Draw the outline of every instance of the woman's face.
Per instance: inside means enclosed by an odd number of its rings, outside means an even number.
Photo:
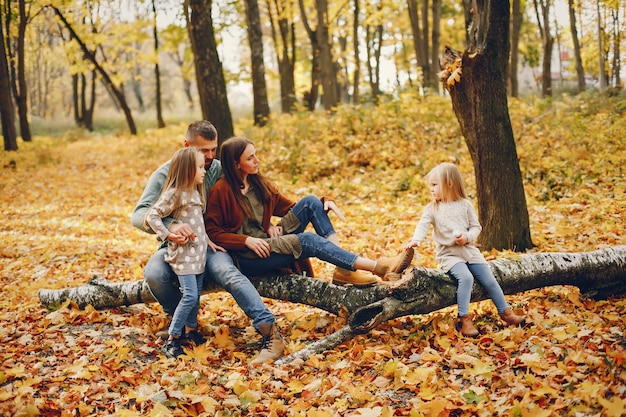
[[[253,144],[248,144],[245,149],[236,165],[243,175],[244,176],[250,175],[258,173],[259,161],[256,155],[256,149]]]

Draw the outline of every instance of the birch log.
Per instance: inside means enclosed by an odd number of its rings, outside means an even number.
[[[336,332],[276,362],[285,363],[333,348],[358,334],[367,332],[383,322],[406,315],[425,314],[456,304],[456,282],[440,270],[415,267],[411,267],[395,281],[367,288],[334,285],[318,279],[297,275],[267,276],[249,278],[261,295],[265,297],[313,306],[334,314],[345,313],[349,315],[347,325]],[[578,253],[534,253],[493,260],[489,264],[504,293],[509,295],[533,289],[558,285],[578,286],[583,296],[599,299],[626,294],[626,246],[616,246],[595,251]],[[82,309],[89,304],[98,309],[103,309],[155,301],[143,281],[125,282],[111,282],[101,277],[93,276],[86,285],[75,288],[59,289],[43,289],[39,291],[40,303],[50,309],[55,309],[69,299]],[[479,301],[488,298],[488,293],[478,284],[474,285],[471,301]],[[219,287],[209,281],[204,288],[205,292],[220,291]]]

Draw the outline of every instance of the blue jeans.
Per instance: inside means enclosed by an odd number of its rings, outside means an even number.
[[[258,331],[258,325],[264,323],[274,323],[274,317],[262,300],[257,290],[248,279],[235,266],[229,254],[222,252],[214,252],[209,248],[207,252],[206,264],[203,283],[208,283],[212,281],[231,294],[237,303],[247,316],[253,320],[253,325]],[[181,294],[178,288],[178,278],[164,258],[168,248],[160,248],[149,260],[144,269],[144,279],[150,291],[166,313],[172,315],[181,299]]]
[[[504,294],[501,288],[487,264],[474,264],[459,262],[452,267],[447,273],[458,281],[457,295],[458,315],[463,316],[469,314],[469,306],[474,279],[474,276],[479,282],[488,292],[497,309],[498,313],[502,313],[508,308],[508,304],[505,299]]]
[[[300,226],[295,230],[286,232],[298,235],[302,250],[301,258],[307,258],[314,257],[348,270],[354,270],[354,264],[358,256],[341,248],[325,238],[335,233],[334,228],[319,198],[315,196],[305,196],[291,209],[300,222]],[[237,256],[240,269],[245,275],[260,275],[279,268],[290,267],[296,259],[293,255],[271,253],[268,258],[245,258],[241,256]],[[317,233],[303,232],[310,223]]]
[[[183,334],[184,326],[194,329],[198,327],[197,314],[198,316],[200,294],[201,294],[203,283],[203,274],[193,275],[182,275],[178,276],[182,297],[175,310],[168,330],[169,336],[179,337]]]

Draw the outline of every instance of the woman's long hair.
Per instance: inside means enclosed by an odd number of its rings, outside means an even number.
[[[429,172],[426,177],[429,182],[432,179],[437,180],[441,188],[442,197],[441,202],[452,202],[467,198],[467,194],[464,186],[464,182],[460,172],[457,166],[451,163],[446,162],[438,165]],[[438,204],[435,200],[435,206]]]
[[[162,190],[161,195],[168,190],[173,188],[177,190],[175,198],[176,204],[179,208],[172,213],[174,220],[179,218],[181,208],[180,205],[183,191],[193,192],[193,190],[197,190],[201,196],[203,211],[206,204],[205,188],[203,184],[194,184],[199,158],[204,162],[204,155],[197,149],[193,147],[180,148],[175,152],[171,160],[170,165]]]
[[[222,174],[230,186],[238,204],[247,217],[252,217],[252,209],[240,190],[244,187],[243,180],[243,176],[237,166],[243,153],[248,145],[253,145],[252,141],[243,137],[232,137],[221,144],[220,159],[222,166]],[[270,195],[276,190],[269,180],[259,173],[252,175],[248,175],[248,180],[251,186],[257,193],[263,203],[267,202],[270,198]]]

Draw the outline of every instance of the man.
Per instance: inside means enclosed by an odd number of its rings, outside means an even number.
[[[231,294],[246,314],[253,321],[253,325],[263,338],[259,355],[251,363],[260,363],[270,360],[275,360],[283,355],[285,344],[275,323],[275,318],[263,302],[257,290],[251,283],[234,265],[232,259],[223,248],[210,242],[207,254],[204,282],[212,280]],[[182,296],[178,287],[178,278],[164,258],[167,252],[167,242],[163,242],[157,251],[149,260],[144,269],[144,279],[151,293],[168,315],[172,315]],[[204,154],[206,171],[204,183],[207,196],[211,186],[215,183],[222,173],[220,161],[215,159],[218,144],[217,131],[209,121],[198,121],[190,124],[185,135],[184,147],[194,146]],[[144,221],[149,208],[159,199],[170,164],[169,160],[152,173],[139,201],[132,214],[131,221],[134,226],[148,233],[155,233]],[[176,243],[185,244],[184,240],[193,233],[187,224],[178,224],[173,218],[163,219],[165,225],[174,234],[180,235],[181,241]],[[203,339],[190,337],[189,339],[198,343]]]

